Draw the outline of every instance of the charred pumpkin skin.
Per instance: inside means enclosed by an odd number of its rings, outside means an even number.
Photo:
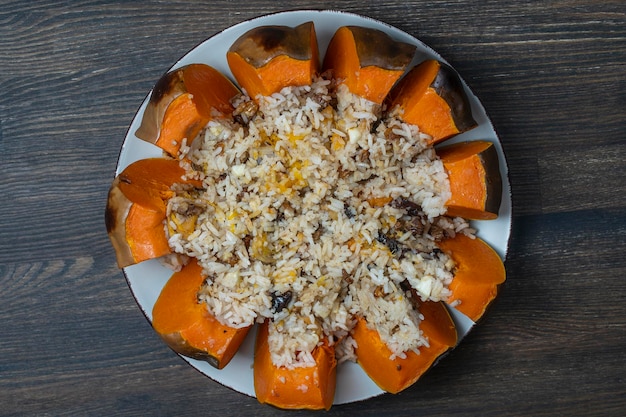
[[[399,114],[404,121],[418,126],[421,131],[431,136],[430,144],[435,144],[472,129],[477,126],[477,122],[473,119],[470,103],[459,76],[449,65],[435,60],[427,60],[412,68],[393,88],[386,100],[388,109]]]
[[[315,28],[312,22],[307,22],[295,27],[279,26],[265,26],[254,28],[240,36],[230,48],[227,54],[227,61],[232,72],[240,87],[246,91],[251,98],[256,99],[259,95],[267,96],[280,91],[283,87],[308,85],[312,84],[313,77],[319,70],[319,55]]]
[[[446,203],[448,216],[460,216],[467,219],[484,220],[490,220],[498,217],[502,195],[502,180],[499,168],[499,160],[497,151],[493,143],[486,141],[471,141],[458,143],[437,149],[436,153],[440,158],[449,177],[451,197]]]
[[[176,157],[183,140],[187,138],[187,144],[191,143],[203,127],[214,117],[224,117],[230,115],[233,110],[231,102],[241,91],[225,76],[210,66],[203,64],[191,64],[175,70],[162,76],[154,87],[149,101],[143,115],[141,123],[135,134],[139,138],[160,147],[170,155]]]
[[[348,87],[349,91],[368,100],[381,104],[393,85],[402,75],[414,56],[416,46],[394,40],[387,34],[377,29],[354,26],[346,26],[338,29],[331,40],[324,58],[323,71],[331,71],[334,78],[338,79]]]
[[[325,343],[316,347],[312,353],[316,363],[313,367],[303,367],[291,369],[276,366],[272,362],[268,344],[269,322],[266,321],[258,327],[255,345],[254,368],[254,381],[255,393],[259,402],[268,404],[285,409],[296,409],[329,410],[333,404],[336,382],[336,362],[334,349]]]
[[[222,324],[210,314],[204,304],[198,302],[198,293],[205,280],[202,269],[195,260],[172,275],[162,290],[153,308],[153,317],[152,324],[154,329],[171,349],[180,354],[195,359],[206,361],[217,369],[221,369],[225,367],[236,353],[251,327],[239,328],[232,328]]]
[[[148,142],[155,143],[158,139],[165,112],[172,101],[180,95],[186,93],[183,76],[183,70],[179,69],[166,74],[161,77],[154,86],[150,99],[144,112],[140,126],[135,133],[137,137]]]
[[[122,171],[114,180],[109,191],[105,213],[105,222],[108,234],[115,251],[118,265],[121,268],[150,259],[156,258],[171,253],[165,232],[164,223],[166,216],[166,200],[173,195],[169,188],[176,183],[187,184],[191,186],[201,186],[201,182],[194,180],[189,180],[184,177],[185,172],[176,160],[163,158],[149,158],[134,162]]]
[[[455,276],[449,286],[451,293],[448,303],[460,302],[455,308],[476,322],[482,317],[488,307],[493,301],[497,295],[499,286],[506,280],[506,271],[501,258],[487,243],[477,237],[473,239],[459,233],[453,238],[444,240],[438,243],[439,248],[450,255],[456,264]]]
[[[435,362],[442,355],[457,344],[457,334],[456,329],[447,309],[443,302],[425,302],[420,304],[420,313],[424,316],[424,320],[420,323],[420,328],[428,339],[429,347],[421,347],[418,354],[411,351],[406,353],[406,358],[398,358],[390,359],[392,352],[381,339],[377,331],[369,327],[364,318],[359,318],[352,334],[357,344],[355,351],[357,357],[357,361],[370,378],[382,389],[391,393],[397,393],[407,388],[416,382]]]

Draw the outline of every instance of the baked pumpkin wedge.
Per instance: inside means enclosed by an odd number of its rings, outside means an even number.
[[[502,180],[499,167],[499,161],[497,151],[492,142],[484,141],[472,141],[468,142],[462,142],[436,149],[437,154],[441,160],[449,178],[451,195],[450,199],[446,203],[447,215],[463,217],[467,219],[482,220],[490,220],[498,217],[502,194]]]
[[[272,361],[269,348],[269,320],[258,326],[256,338],[253,370],[255,394],[259,403],[266,403],[284,409],[322,409],[329,410],[333,404],[336,382],[336,362],[334,348],[325,343],[317,346],[312,353],[316,365],[309,367],[296,367],[292,369],[276,366]]]
[[[241,88],[245,90],[252,99],[257,99],[259,95],[264,96],[270,96],[285,87],[292,86],[312,85],[313,76],[319,72],[319,54],[316,34],[313,22],[307,22],[295,27],[281,26],[263,26],[252,29],[240,36],[233,44],[227,53],[227,62],[232,73]]]
[[[174,273],[163,288],[153,308],[152,326],[169,347],[179,354],[192,358],[206,361],[217,369],[221,369],[225,367],[236,353],[251,327],[233,328],[222,324],[210,314],[205,304],[198,301],[198,293],[206,278],[203,274],[202,268],[197,261],[193,260],[179,271]]]
[[[392,393],[397,393],[412,385],[431,367],[440,356],[456,345],[457,341],[457,335],[456,328],[444,303],[428,301],[419,304],[419,311],[424,317],[420,324],[420,328],[430,344],[419,348],[419,354],[412,351],[405,353],[406,358],[392,357],[392,352],[381,339],[377,331],[369,327],[364,318],[359,318],[352,332],[352,336],[358,345],[355,349],[357,361],[370,378],[383,390]]]
[[[138,138],[157,145],[174,158],[178,156],[183,140],[189,145],[209,121],[215,117],[221,117],[229,115],[233,112],[232,100],[241,93],[238,88],[223,74],[212,67],[204,64],[191,64],[170,72],[161,77],[155,86],[142,118],[140,126],[135,133]]]
[[[502,260],[495,250],[485,242],[477,237],[473,239],[462,234],[458,234],[453,238],[443,240],[438,243],[439,248],[450,255],[456,264],[455,276],[449,286],[452,294],[448,300],[458,310],[475,322],[480,318],[497,295],[499,286],[506,280],[506,271]]]
[[[392,87],[402,75],[414,56],[416,47],[410,44],[394,40],[387,34],[377,29],[355,26],[344,26],[337,30],[331,40],[324,58],[323,71],[332,71],[332,77],[345,84],[350,92],[378,104],[382,103]]]
[[[118,265],[121,268],[150,259],[157,258],[171,253],[165,230],[166,206],[166,200],[174,195],[170,187],[176,183],[186,184],[190,186],[202,186],[200,181],[186,179],[184,169],[180,167],[179,162],[173,159],[163,158],[149,158],[136,161],[123,170],[114,180],[109,190],[105,215],[105,222],[108,234],[115,251]]]
[[[477,123],[473,117],[470,104],[462,83],[456,71],[446,64],[435,60],[427,60],[412,68],[393,88],[387,99],[387,108],[393,112],[397,112],[405,122],[418,126],[421,132],[431,135],[430,144],[435,144],[476,127]]]

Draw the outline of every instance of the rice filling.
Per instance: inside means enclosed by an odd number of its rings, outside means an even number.
[[[170,245],[176,254],[196,258],[208,277],[198,297],[221,323],[238,328],[270,319],[269,343],[272,360],[277,366],[295,367],[313,365],[312,350],[321,343],[335,344],[339,361],[353,359],[354,342],[349,335],[357,317],[365,317],[369,326],[377,330],[395,358],[429,344],[420,331],[419,301],[447,300],[455,262],[437,248],[436,242],[455,233],[473,233],[465,219],[445,217],[445,202],[451,197],[446,172],[424,133],[394,117],[381,117],[381,108],[320,77],[310,86],[290,87],[254,103],[248,96],[239,97],[234,118],[212,120],[190,146],[183,145],[182,164],[190,175],[203,181],[202,189],[178,189],[168,204],[167,229]]]

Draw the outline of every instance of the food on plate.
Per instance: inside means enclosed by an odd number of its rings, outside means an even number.
[[[329,409],[333,403],[337,369],[344,361],[356,361],[384,391],[396,393],[413,384],[440,356],[456,345],[458,336],[445,302],[465,307],[468,315],[491,302],[482,291],[502,283],[497,261],[487,255],[468,220],[496,218],[501,185],[495,148],[485,140],[436,149],[433,145],[472,127],[471,108],[453,105],[449,100],[466,100],[460,79],[442,63],[426,61],[401,79],[415,52],[415,47],[394,40],[382,32],[353,26],[339,28],[330,43],[324,65],[320,71],[315,28],[310,21],[296,27],[262,26],[245,33],[230,47],[226,59],[239,87],[209,71],[211,77],[188,76],[206,73],[188,66],[165,75],[156,85],[142,123],[160,133],[178,130],[174,142],[152,141],[176,158],[154,158],[133,163],[114,179],[107,208],[107,224],[121,267],[155,257],[175,270],[153,307],[153,326],[170,347],[182,355],[205,360],[220,370],[228,364],[251,327],[257,326],[253,376],[257,400],[282,408]],[[475,278],[475,258],[489,267],[495,278]],[[416,109],[432,110],[423,126],[415,121]],[[127,220],[130,206],[146,217]],[[455,128],[427,130],[441,121]],[[213,96],[194,94],[217,89]],[[137,242],[150,249],[136,250]]]
[[[185,178],[185,171],[176,160],[164,158],[150,158],[136,161],[124,169],[115,179],[110,187],[105,214],[105,222],[110,239],[115,250],[118,266],[124,267],[150,259],[156,258],[172,253],[163,225],[166,218],[166,201],[176,193],[170,188],[176,184],[182,188],[202,185],[199,181]]]
[[[332,76],[337,82],[345,84],[350,92],[373,102],[381,104],[391,88],[402,75],[414,56],[416,46],[394,40],[384,32],[377,29],[354,26],[344,26],[337,30],[331,40],[324,57],[323,71],[332,70]]]
[[[240,93],[237,87],[233,84],[220,72],[206,64],[190,64],[170,72],[160,78],[153,90],[143,115],[141,124],[135,133],[138,138],[157,145],[173,157],[177,157],[181,146],[184,142],[188,145],[195,139],[198,134],[211,119],[231,114],[233,110],[231,103],[232,99]]]
[[[476,127],[477,123],[473,117],[470,104],[460,79],[455,70],[448,65],[436,60],[426,60],[413,68],[395,85],[387,99],[387,104],[389,111],[397,111],[405,122],[419,126],[421,131],[431,136],[429,143],[435,144]]]
[[[471,239],[464,235],[460,234],[452,238],[443,240],[438,243],[441,250],[450,254],[456,265],[455,270],[455,277],[449,287],[452,293],[447,302],[474,321],[478,321],[489,305],[495,298],[498,292],[498,287],[506,280],[506,271],[501,258],[495,250],[480,238]]]
[[[471,141],[469,142],[461,142],[437,149],[437,155],[441,158],[449,179],[451,195],[446,203],[448,216],[460,216],[468,219],[489,220],[497,218],[501,202],[502,192],[502,185],[497,152],[493,143],[486,141]]]
[[[198,293],[206,278],[202,269],[196,261],[191,261],[179,271],[174,273],[167,282],[154,305],[152,313],[152,326],[161,337],[175,352],[195,359],[207,361],[216,368],[221,369],[228,364],[239,348],[251,327],[233,328],[222,324],[212,316],[202,304],[198,302]]]
[[[279,408],[294,409],[330,409],[333,403],[336,381],[336,362],[334,348],[324,341],[315,347],[311,353],[314,362],[311,366],[291,368],[283,366],[278,366],[272,361],[268,342],[270,322],[266,320],[259,328],[256,336],[254,362],[254,386],[258,402],[270,404]]]
[[[378,332],[369,326],[364,318],[359,318],[352,333],[357,345],[355,350],[358,362],[377,385],[382,389],[391,393],[397,393],[405,389],[419,379],[441,355],[456,345],[457,341],[457,334],[455,326],[444,303],[428,301],[419,304],[419,311],[424,316],[419,326],[426,339],[426,344],[416,349],[405,352],[401,355],[395,355],[381,339]]]
[[[287,86],[296,86],[311,85],[313,76],[319,71],[319,57],[316,33],[313,22],[307,22],[293,28],[285,26],[263,26],[252,29],[244,34],[232,45],[227,53],[227,60],[232,73],[239,85],[253,100],[260,96],[269,96]]]

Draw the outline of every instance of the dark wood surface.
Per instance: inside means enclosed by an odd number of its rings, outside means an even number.
[[[623,0],[501,1],[348,1],[344,2],[264,1],[0,1],[0,191],[3,197],[0,207],[0,415],[160,416],[314,415],[310,412],[281,412],[206,379],[171,352],[157,337],[139,310],[114,259],[103,222],[106,197],[125,132],[137,108],[158,77],[183,54],[210,35],[253,16],[285,9],[332,8],[363,14],[395,26],[425,41],[455,66],[483,102],[499,134],[508,159],[513,195],[513,229],[507,261],[508,279],[499,298],[482,322],[450,355],[406,392],[333,408],[327,415],[413,416],[626,415],[626,116],[626,5]]]

